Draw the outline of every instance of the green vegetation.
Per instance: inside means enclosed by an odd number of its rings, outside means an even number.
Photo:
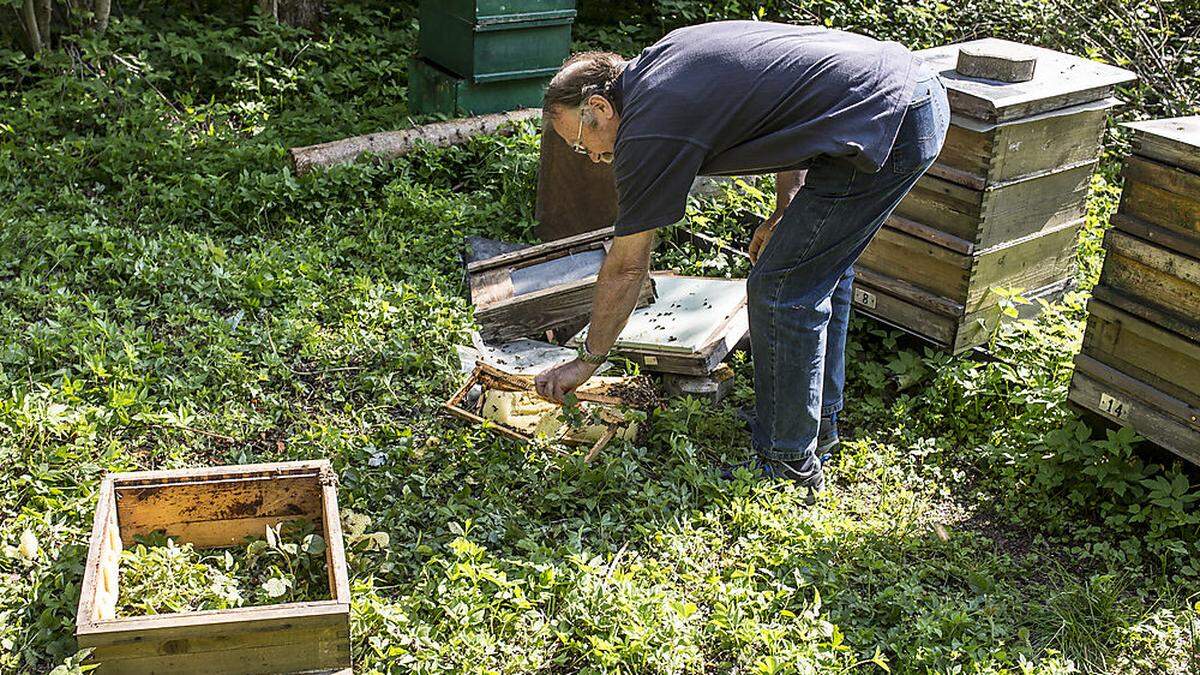
[[[0,51],[0,485],[0,672],[78,672],[73,621],[95,491],[102,471],[328,457],[339,471],[341,504],[362,521],[348,528],[355,672],[883,672],[1035,673],[1197,671],[1200,571],[1200,491],[1195,474],[1123,431],[1095,437],[1062,403],[1084,318],[1085,291],[996,337],[994,362],[949,358],[862,318],[854,323],[847,422],[851,439],[830,466],[832,492],[813,510],[790,485],[719,481],[714,466],[746,458],[748,439],[732,411],[752,398],[747,361],[735,360],[740,386],[726,407],[679,399],[651,418],[644,443],[611,445],[597,463],[508,442],[440,415],[437,406],[459,382],[454,345],[465,340],[473,319],[461,288],[459,253],[463,235],[530,237],[538,143],[531,127],[518,136],[294,177],[284,166],[285,147],[407,125],[404,60],[416,43],[413,7],[380,2],[335,4],[319,36],[261,21],[223,3],[160,3],[114,18],[103,38],[85,34],[33,61],[15,51]],[[922,46],[989,31],[1117,60],[1149,29],[1168,24],[1149,44],[1180,55],[1166,68],[1138,60],[1139,71],[1171,74],[1183,89],[1132,90],[1128,117],[1197,111],[1194,20],[1181,3],[882,3],[772,4],[764,15],[807,16]],[[657,1],[654,22],[614,5],[588,7],[581,44],[632,49],[677,23],[751,13],[749,4]],[[689,220],[733,240],[770,206],[764,195],[733,189],[691,205]],[[1102,230],[1120,192],[1112,160],[1097,177],[1080,252],[1082,290],[1096,283]],[[721,274],[731,265],[680,244],[667,244],[663,262]]]
[[[330,592],[325,564],[325,541],[307,521],[293,521],[266,527],[263,537],[249,538],[244,546],[213,551],[198,551],[190,544],[179,544],[158,532],[122,551],[117,617],[123,617],[187,611],[213,610],[247,606],[329,599]]]

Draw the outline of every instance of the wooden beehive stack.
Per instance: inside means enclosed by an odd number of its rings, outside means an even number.
[[[1110,420],[1132,426],[1139,434],[1200,465],[1200,116],[1127,124],[1134,134],[1134,153],[1127,160],[1123,173],[1125,184],[1120,205],[1105,238],[1106,257],[1099,284],[1093,291],[1082,352],[1076,359],[1076,367],[1069,392],[1069,400]]]
[[[1021,288],[1027,298],[1052,297],[1068,289],[1073,281],[1077,233],[1083,222],[1090,179],[1098,159],[1108,110],[1120,102],[1112,96],[1116,85],[1136,79],[1129,71],[1049,50],[991,38],[917,52],[946,84],[952,114],[951,125],[941,154],[889,219],[858,262],[854,303],[858,309],[958,353],[985,343],[1000,320],[999,297],[992,288]],[[993,80],[971,75],[1002,77],[1012,81]]]

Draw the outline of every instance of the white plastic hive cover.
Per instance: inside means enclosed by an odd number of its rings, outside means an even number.
[[[643,349],[694,354],[713,341],[722,329],[730,325],[730,320],[746,302],[746,287],[744,279],[722,279],[660,275],[654,275],[657,300],[648,306],[634,311],[615,345],[616,349],[632,350]],[[586,328],[572,340],[576,345],[586,338]]]

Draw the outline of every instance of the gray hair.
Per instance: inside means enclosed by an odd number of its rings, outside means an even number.
[[[548,85],[543,98],[543,109],[549,116],[554,117],[563,109],[577,108],[590,96],[598,94],[613,102],[613,86],[624,69],[625,61],[620,55],[610,52],[590,51],[576,54],[569,57]]]

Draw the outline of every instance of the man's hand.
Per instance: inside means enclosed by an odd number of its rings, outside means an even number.
[[[763,251],[774,232],[775,228],[778,224],[782,214],[777,211],[768,218],[756,229],[751,241],[748,252],[752,265],[756,264],[758,259]]]
[[[542,397],[561,404],[566,395],[574,390],[588,380],[599,366],[576,359],[542,372],[534,378],[537,393]]]

